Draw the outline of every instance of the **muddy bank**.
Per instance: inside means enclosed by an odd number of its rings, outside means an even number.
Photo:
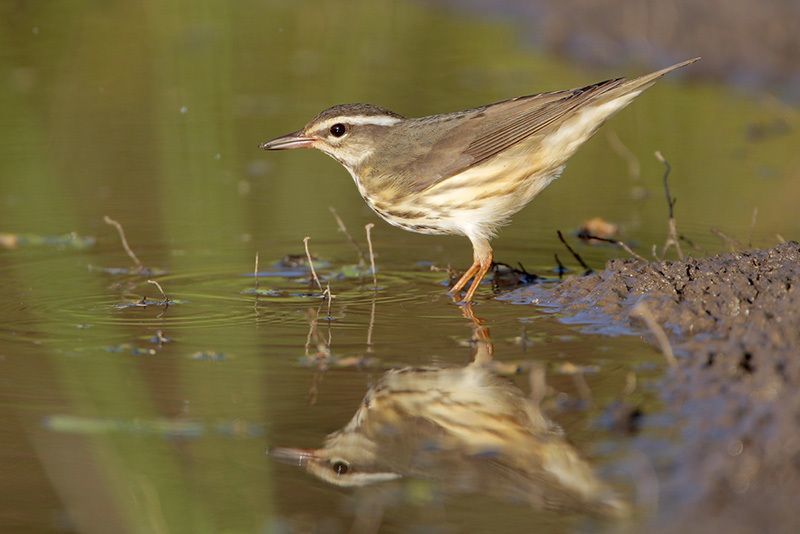
[[[662,530],[714,531],[724,528],[731,532],[771,531],[776,532],[800,531],[800,517],[796,509],[800,487],[800,274],[800,244],[791,241],[771,248],[682,261],[645,263],[633,260],[611,260],[602,272],[565,281],[554,288],[534,286],[517,290],[509,296],[515,300],[557,307],[561,313],[599,325],[630,329],[656,341],[643,321],[630,312],[644,298],[657,323],[666,331],[678,361],[657,386],[679,437],[669,450],[640,447],[651,459],[659,475],[660,491],[659,508],[652,526]]]

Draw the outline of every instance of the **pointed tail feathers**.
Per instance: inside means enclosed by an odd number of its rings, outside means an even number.
[[[701,60],[700,56],[673,65],[651,73],[632,79],[623,81],[618,88],[613,91],[622,94],[636,91],[641,92],[653,85],[661,77],[673,71]]]

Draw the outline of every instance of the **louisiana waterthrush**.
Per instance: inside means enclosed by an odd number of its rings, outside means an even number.
[[[351,174],[361,195],[372,209],[390,224],[419,233],[464,235],[473,243],[474,262],[450,290],[457,295],[473,279],[463,301],[470,302],[480,282],[492,266],[493,254],[490,242],[496,231],[563,172],[565,162],[608,118],[628,104],[664,74],[699,60],[695,58],[634,79],[616,78],[576,89],[524,96],[468,110],[410,119],[380,107],[367,104],[336,105],[323,111],[299,130],[264,143],[260,147],[269,150],[315,148],[338,160]]]

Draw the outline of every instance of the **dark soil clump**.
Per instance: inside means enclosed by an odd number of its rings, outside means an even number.
[[[514,291],[512,298],[557,307],[563,313],[584,318],[589,322],[628,329],[651,336],[643,321],[630,315],[634,306],[644,299],[649,310],[668,335],[679,364],[658,384],[668,415],[673,416],[679,437],[670,450],[653,453],[661,485],[660,509],[651,528],[664,531],[800,532],[800,517],[797,507],[800,491],[800,286],[800,244],[791,241],[769,249],[726,254],[708,258],[646,263],[634,260],[612,260],[602,272],[564,281],[553,289],[533,286]]]

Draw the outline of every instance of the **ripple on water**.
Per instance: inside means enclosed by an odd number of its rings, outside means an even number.
[[[98,274],[98,278],[105,282],[103,291],[95,294],[77,294],[73,291],[40,293],[32,304],[5,302],[4,317],[18,317],[0,331],[0,336],[11,337],[10,330],[24,330],[27,325],[47,337],[65,335],[64,325],[75,325],[75,332],[67,336],[79,335],[81,329],[106,325],[164,328],[228,327],[240,324],[278,324],[295,323],[310,308],[319,308],[322,315],[327,311],[323,293],[304,276],[302,270],[287,271],[275,276],[258,276],[259,296],[254,295],[255,281],[252,274],[217,270],[216,271],[169,273],[157,278],[168,300],[144,277],[117,277]],[[394,304],[428,300],[438,274],[409,271],[390,271],[378,273],[378,289],[374,290],[371,276],[344,276],[339,269],[333,272],[319,272],[324,284],[330,284],[332,294],[331,315],[335,321],[343,305],[349,307]],[[49,332],[46,324],[40,320],[45,316],[55,329]],[[34,313],[27,317],[18,311],[30,307]]]

